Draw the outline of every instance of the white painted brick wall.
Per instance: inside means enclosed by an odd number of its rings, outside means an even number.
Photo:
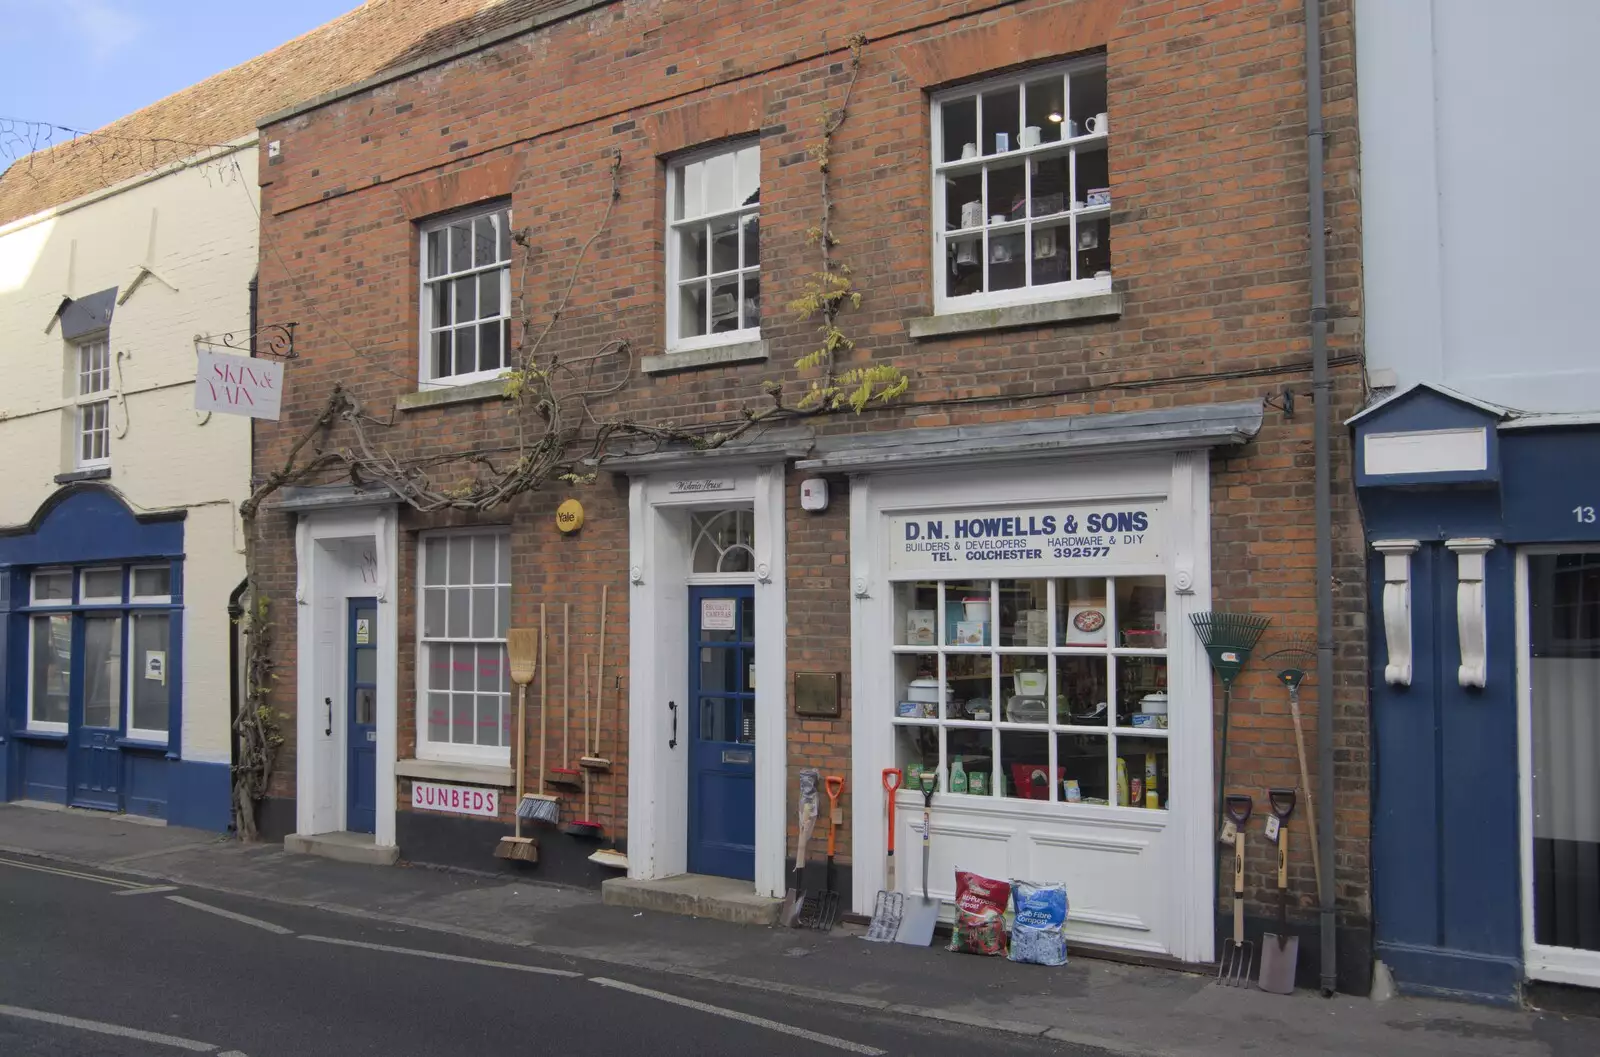
[[[72,410],[62,408],[67,350],[58,330],[44,331],[62,297],[85,295],[114,285],[124,292],[146,262],[177,290],[150,276],[114,314],[110,335],[114,389],[127,397],[113,403],[112,484],[136,511],[185,509],[184,758],[221,763],[229,760],[229,595],[245,575],[237,505],[249,493],[250,420],[224,415],[203,416],[193,411],[194,335],[249,331],[248,285],[257,265],[256,152],[252,144],[214,163],[139,182],[48,216],[0,227],[0,454],[0,526],[24,523],[56,488],[54,475],[73,469],[63,437]]]

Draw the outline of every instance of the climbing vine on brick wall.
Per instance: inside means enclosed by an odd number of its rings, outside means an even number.
[[[247,700],[235,727],[243,750],[234,777],[236,825],[242,837],[254,837],[254,807],[266,793],[281,735],[269,699],[272,686],[271,629],[265,597],[258,594],[255,520],[263,502],[282,487],[339,476],[359,485],[388,487],[402,502],[423,513],[443,510],[488,511],[555,482],[587,485],[607,458],[620,453],[640,453],[675,444],[708,451],[778,422],[886,405],[908,391],[909,379],[893,364],[846,365],[855,344],[842,327],[845,311],[859,308],[863,294],[837,250],[841,242],[833,232],[833,142],[849,115],[850,101],[861,70],[865,37],[848,38],[849,78],[840,104],[823,109],[820,141],[809,150],[819,177],[820,214],[806,241],[819,250],[819,264],[787,307],[802,320],[817,319],[821,342],[796,362],[801,373],[816,372],[798,403],[785,404],[783,385],[771,378],[760,383],[760,400],[720,421],[693,429],[601,414],[595,404],[622,391],[632,376],[632,349],[627,339],[615,339],[584,355],[569,357],[547,350],[547,341],[568,306],[590,249],[605,232],[622,192],[622,156],[614,152],[605,162],[609,185],[599,224],[574,257],[568,279],[552,312],[536,326],[529,298],[523,296],[531,248],[527,230],[513,233],[519,271],[513,297],[520,330],[515,363],[505,376],[505,392],[517,425],[517,442],[511,451],[466,450],[425,457],[398,456],[385,448],[379,436],[391,421],[371,415],[350,391],[337,383],[312,421],[291,444],[282,462],[258,481],[239,509],[245,523],[247,572],[253,601],[246,629]]]

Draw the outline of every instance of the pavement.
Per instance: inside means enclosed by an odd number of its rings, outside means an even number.
[[[929,949],[864,943],[848,925],[828,934],[732,924],[603,906],[596,891],[435,868],[362,866],[285,853],[277,844],[246,845],[210,834],[92,813],[0,804],[0,852],[98,870],[144,883],[176,885],[199,901],[235,900],[242,913],[278,919],[309,911],[344,928],[400,929],[436,944],[460,943],[478,959],[532,959],[680,995],[769,1011],[790,1024],[830,1024],[843,1039],[890,1029],[941,1032],[934,1043],[880,1045],[888,1052],[935,1052],[970,1035],[989,1051],[1003,1038],[1004,1051],[1226,1057],[1248,1054],[1342,1055],[1381,1054],[1397,1057],[1588,1057],[1600,1051],[1600,1021],[1583,1017],[1401,997],[1382,1002],[1342,995],[1327,999],[1306,991],[1289,997],[1215,986],[1207,976],[1075,956],[1064,968],[1028,966]],[[752,1052],[785,1053],[765,1038]],[[653,1036],[646,1049],[668,1053]],[[14,1052],[0,1033],[0,1054]],[[85,967],[90,979],[110,979]]]

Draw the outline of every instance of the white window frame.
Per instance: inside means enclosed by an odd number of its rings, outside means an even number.
[[[680,311],[680,287],[697,281],[710,286],[715,280],[732,278],[741,281],[739,311],[744,312],[742,279],[753,276],[759,280],[761,276],[760,261],[747,265],[745,261],[743,226],[747,218],[753,218],[760,229],[760,139],[744,139],[689,153],[673,159],[668,166],[666,209],[666,335],[665,348],[668,353],[683,352],[757,341],[762,337],[760,325],[690,337],[679,337]],[[733,208],[675,218],[673,214],[683,170],[689,165],[723,155],[732,155],[752,147],[757,150],[757,202],[753,205],[736,204]],[[731,217],[735,219],[735,227],[740,235],[739,264],[734,270],[712,273],[708,259],[706,274],[692,279],[681,279],[678,243],[685,229],[709,224]]]
[[[35,696],[35,655],[38,618],[65,616],[69,622],[69,634],[73,617],[71,610],[64,608],[58,611],[28,613],[27,683],[26,718],[25,728],[30,731],[43,733],[68,734],[69,723],[38,720],[34,717],[33,708]],[[70,671],[74,658],[69,646],[68,691],[69,717],[71,708]],[[59,602],[54,604],[71,605]]]
[[[489,536],[504,539],[508,565],[511,557],[511,533],[509,527],[489,527],[480,529],[452,530],[422,533],[417,538],[416,557],[415,664],[416,688],[415,713],[417,758],[445,762],[510,765],[514,730],[506,746],[461,745],[450,741],[438,742],[430,738],[428,720],[429,696],[429,652],[434,645],[481,645],[499,642],[504,650],[506,639],[426,637],[426,552],[429,541]],[[515,694],[508,688],[502,707],[507,710],[513,707]],[[510,576],[506,575],[495,587],[509,587]]]
[[[1012,130],[1013,148],[1004,154],[982,153],[982,145],[992,144],[992,134],[982,128],[981,95],[1008,87],[1017,88],[1055,75],[1063,78],[1061,112],[1071,117],[1071,77],[1106,68],[1103,56],[1062,63],[1022,69],[1011,74],[940,92],[931,99],[932,272],[935,314],[1053,301],[1111,292],[1112,276],[1078,278],[1044,285],[1032,286],[1033,253],[1024,251],[1024,284],[1020,288],[952,296],[948,294],[947,240],[956,234],[978,239],[979,259],[986,277],[990,261],[989,235],[1022,234],[1024,248],[1032,248],[1035,219],[1047,221],[1054,230],[1069,232],[1069,258],[1076,267],[1079,222],[1111,217],[1112,204],[1071,209],[1070,192],[1066,211],[1039,218],[1029,216],[992,226],[986,214],[978,227],[947,229],[947,202],[944,180],[978,171],[982,176],[986,202],[988,169],[999,163],[1012,164],[1063,155],[1069,156],[1069,188],[1076,187],[1076,160],[1079,150],[1109,151],[1108,133],[1087,134],[1080,128],[1078,137],[1021,148],[1019,130]],[[978,156],[945,162],[942,108],[950,102],[974,97],[981,100],[976,109]],[[1032,165],[1023,165],[1025,200],[1032,200]],[[1019,126],[1027,110],[1019,105]]]
[[[509,242],[509,234],[500,232],[500,225],[511,226],[510,203],[502,201],[494,205],[456,212],[427,222],[418,228],[419,324],[419,387],[425,389],[458,386],[502,377],[514,364],[514,350],[510,347],[512,335],[502,323],[502,367],[436,377],[433,371],[433,333],[445,329],[434,325],[432,290],[435,284],[483,274],[500,269],[500,315],[474,320],[474,327],[493,320],[510,322],[511,316],[511,259],[509,255],[491,264],[447,272],[434,278],[428,275],[428,241],[430,235],[456,224],[485,217],[494,218],[497,233],[496,246],[501,247]],[[451,324],[452,331],[460,331],[459,325]]]
[[[73,453],[75,466],[79,469],[93,469],[109,466],[111,462],[111,434],[110,409],[112,396],[111,377],[111,354],[108,335],[102,335],[74,344]],[[100,435],[99,454],[86,453],[86,445],[92,433]],[[99,421],[91,426],[89,418],[99,416]]]
[[[170,587],[172,574],[170,565],[164,564],[146,564],[132,566],[129,571],[128,582],[128,594],[131,604],[151,604],[166,605],[171,603]],[[169,577],[169,592],[161,595],[141,595],[136,591],[137,574],[144,571],[166,571]]]
[[[173,610],[156,606],[148,608],[134,605],[124,612],[125,660],[127,682],[123,706],[123,726],[128,740],[156,744],[170,744],[170,730],[158,730],[141,728],[134,726],[134,700],[138,678],[143,678],[143,663],[135,654],[135,625],[137,621],[154,617],[166,620],[168,629],[168,643],[165,660],[166,714],[169,726],[171,721],[171,684],[175,677],[171,666],[173,637],[172,630]],[[153,600],[147,598],[135,600],[149,607]],[[170,605],[170,597],[162,601]]]
[[[123,578],[125,574],[125,566],[91,566],[80,569],[77,574],[78,584],[78,604],[84,606],[120,606],[124,604],[124,589]],[[118,593],[113,596],[90,596],[87,591],[88,577],[96,573],[117,573],[119,581]]]
[[[31,606],[46,608],[58,607],[70,608],[76,600],[76,585],[71,567],[49,567],[36,569],[29,577],[29,601]],[[38,577],[61,575],[68,577],[69,595],[67,599],[42,599],[38,596],[37,587]]]

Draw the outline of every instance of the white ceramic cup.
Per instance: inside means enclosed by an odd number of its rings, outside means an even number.
[[[1005,223],[1007,218],[1004,214],[994,214],[990,216],[990,225],[997,225]]]
[[[1104,135],[1109,133],[1108,113],[1102,112],[1086,120],[1085,125],[1086,133],[1094,135]]]
[[[962,144],[961,157],[964,160],[976,157],[977,148],[975,143],[970,142]]]
[[[1023,129],[1020,138],[1020,146],[1023,148],[1037,147],[1041,141],[1041,128],[1038,126],[1028,126]]]

